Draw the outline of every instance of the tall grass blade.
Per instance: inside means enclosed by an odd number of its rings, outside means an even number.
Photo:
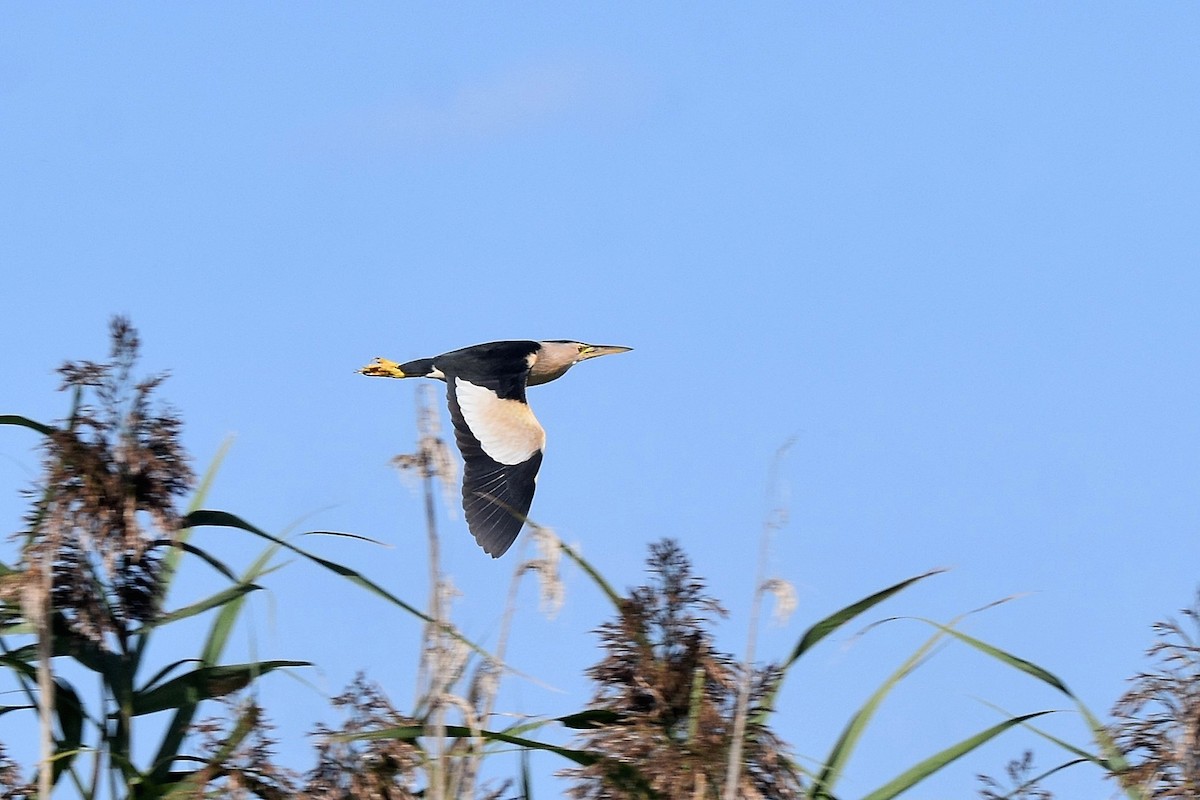
[[[171,765],[177,756],[194,718],[199,702],[191,702],[177,708],[163,735],[162,741],[155,758],[150,781],[154,785],[162,785],[168,781]],[[214,666],[221,658],[237,620],[246,601],[247,595],[239,595],[220,608],[203,645],[198,660],[203,666]],[[268,565],[280,548],[280,544],[272,543],[252,562],[238,582],[242,585],[249,585],[271,571]]]
[[[1112,740],[1106,728],[1095,715],[1066,685],[1061,679],[1034,663],[956,630],[944,630],[947,634],[1004,663],[1054,688],[1072,700],[1091,731],[1102,753],[1102,758],[1097,759],[1094,755],[1088,756],[1117,774],[1128,769],[1128,762]],[[1132,800],[1142,800],[1144,794],[1135,787],[1123,787],[1124,794]],[[915,618],[926,624],[939,628],[945,628],[938,623],[924,618]]]
[[[202,508],[211,490],[214,481],[224,461],[232,447],[234,440],[234,436],[227,436],[221,443],[197,485],[196,489],[189,503],[186,513],[190,513]]]
[[[839,610],[814,624],[804,633],[780,668],[780,678],[765,696],[761,704],[762,710],[752,720],[757,724],[763,724],[775,704],[775,700],[790,668],[807,652],[821,641],[853,619],[913,585],[930,577],[946,571],[942,569],[936,569],[907,579],[866,597]]]
[[[72,763],[82,746],[84,714],[79,697],[71,685],[60,679],[55,680],[55,711],[62,737],[56,741],[52,782],[56,784],[63,772],[70,769]]]
[[[205,550],[185,541],[173,541],[159,539],[152,544],[172,549],[167,558],[174,558],[177,563],[181,551],[196,556],[233,583],[238,583],[239,580],[231,568]]]
[[[1011,728],[1028,720],[1054,712],[1048,711],[1039,711],[1009,719],[988,728],[923,760],[861,799],[863,800],[891,800],[914,786],[954,761],[970,752]]]
[[[350,568],[317,556],[282,539],[259,529],[236,516],[227,512],[210,510],[199,510],[189,513],[184,519],[184,524],[188,527],[223,527],[243,530],[272,542],[310,561],[319,565],[385,599],[426,622],[433,622],[430,617],[413,606],[399,599],[377,584]],[[482,654],[487,652],[477,648]]]
[[[785,669],[793,664],[808,650],[849,621],[914,584],[932,576],[940,574],[946,570],[936,569],[905,580],[860,600],[832,614],[810,627],[801,638],[783,665]]]
[[[311,666],[311,662],[301,661],[273,660],[245,664],[201,667],[172,679],[154,688],[135,692],[132,699],[132,715],[137,716],[175,709],[202,701],[227,695],[243,688],[259,677],[277,669],[285,668]]]
[[[184,552],[190,553],[200,558],[234,583],[239,583],[233,572],[218,559],[188,542],[192,530],[182,522],[171,540],[161,540],[154,544],[168,547],[159,579],[160,601],[165,601],[169,595]],[[219,469],[232,445],[233,437],[225,437],[198,484],[185,514],[196,510],[204,503]],[[139,664],[149,644],[149,635],[154,626],[148,626],[139,631],[134,650],[134,661]]]
[[[233,443],[233,436],[224,439],[201,478],[185,512],[185,516],[200,509],[206,500],[216,476]],[[165,558],[162,579],[162,592],[165,599],[173,582],[182,554],[174,550],[168,552]],[[176,538],[176,543],[184,549],[191,532],[186,524],[181,526]]]
[[[156,686],[175,670],[185,665],[197,663],[197,659],[191,658],[186,659],[180,659],[172,662],[158,670],[152,677],[143,684],[142,691],[147,691]]]
[[[872,694],[851,718],[835,743],[822,769],[810,788],[810,798],[828,800],[867,726],[888,694],[906,677],[916,669],[942,637],[942,633],[935,633],[905,660]]]
[[[350,568],[315,555],[285,540],[263,531],[227,512],[208,510],[201,510],[188,514],[183,523],[191,527],[213,526],[240,529],[270,541],[362,587],[397,606],[427,623],[435,623],[434,619],[410,604],[400,599],[358,572]],[[492,655],[484,648],[465,637],[446,622],[442,625],[447,633],[487,659]]]
[[[560,539],[560,545],[564,553],[580,567],[593,581],[597,585],[610,601],[619,613],[622,609],[623,599],[594,567],[576,551]]]
[[[15,415],[8,414],[4,415],[0,415],[0,425],[11,425],[25,427],[47,436],[54,432],[56,428],[20,415]]]
[[[1049,685],[1074,700],[1077,699],[1062,680],[1043,668],[1025,659],[1021,658],[955,629],[929,619],[921,618],[914,618],[994,658],[1011,667],[1027,674]]]
[[[1058,737],[1034,725],[1027,723],[1022,726],[1034,733],[1081,760],[1092,763],[1107,771],[1115,771],[1113,764],[1106,759]],[[1008,717],[1014,716],[1009,712],[994,704],[984,702],[987,706]]]
[[[36,710],[38,706],[31,704],[27,704],[23,705],[0,706],[0,717],[10,712],[15,711]]]
[[[593,729],[610,725],[618,724],[625,719],[625,715],[608,709],[593,709],[552,719],[549,721],[557,722],[570,729],[582,730]]]
[[[323,531],[316,530],[304,532],[301,536],[325,536],[335,538],[343,538],[367,543],[390,549],[393,547],[385,542],[362,535],[348,532],[334,531]]]
[[[1084,763],[1089,763],[1091,759],[1079,758],[1058,765],[1024,781],[1010,792],[1004,795],[1000,800],[1031,796],[1027,794],[1029,789],[1039,786],[1045,779],[1061,771],[1073,766]]]
[[[528,720],[516,723],[506,728],[502,732],[508,735],[522,735],[531,731],[537,730],[552,723],[558,723],[569,729],[576,730],[592,730],[609,725],[619,724],[625,720],[626,716],[618,712],[606,709],[593,709],[556,718],[547,718]]]
[[[446,725],[439,728],[439,733],[449,738],[467,739],[482,738],[490,741],[515,745],[526,751],[541,750],[554,753],[580,766],[590,766],[604,761],[610,780],[634,797],[656,798],[660,796],[645,777],[635,766],[611,760],[600,754],[563,747],[502,732],[474,729],[466,726]],[[345,741],[392,739],[413,741],[430,736],[430,725],[407,725],[359,733],[338,735],[332,738]],[[571,719],[578,724],[577,715],[570,715],[559,720]]]
[[[585,751],[568,748],[496,731],[482,730],[473,730],[468,726],[446,725],[443,732],[446,737],[467,739],[479,737],[492,741],[516,745],[522,748],[552,752],[582,766],[589,766],[601,760],[601,756]],[[347,741],[358,740],[416,740],[430,735],[428,727],[423,725],[406,725],[352,734],[341,734],[331,738]]]
[[[263,589],[259,585],[251,583],[237,585],[218,592],[205,599],[165,614],[138,630],[137,633],[142,634],[153,628],[201,614],[214,608],[220,607],[247,594]]]
[[[530,750],[526,749],[522,749],[520,759],[521,795],[521,800],[533,800],[531,772],[530,767]]]
[[[67,623],[60,613],[56,612],[53,621],[53,655],[70,657],[86,668],[103,676],[108,680],[116,679],[127,672],[120,655],[103,650],[91,641],[70,630]],[[36,658],[36,644],[29,644],[16,649],[7,651],[0,659],[0,664],[16,668],[16,662],[23,662],[25,667]]]

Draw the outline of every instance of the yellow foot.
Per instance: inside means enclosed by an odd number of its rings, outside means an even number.
[[[369,364],[357,370],[358,373],[369,376],[400,378],[408,377],[400,368],[399,363],[380,357],[378,357]]]

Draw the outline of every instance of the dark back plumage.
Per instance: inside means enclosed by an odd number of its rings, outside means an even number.
[[[530,368],[530,357],[538,352],[540,345],[534,341],[502,341],[472,346],[449,352],[432,359],[434,367],[448,377],[460,377],[476,385],[491,389],[500,399],[515,399],[524,402],[526,383]]]

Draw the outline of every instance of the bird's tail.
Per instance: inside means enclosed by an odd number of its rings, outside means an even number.
[[[359,369],[358,373],[369,376],[398,378],[419,377],[434,377],[436,372],[432,358],[415,360],[401,364],[382,357],[377,357],[369,364]]]

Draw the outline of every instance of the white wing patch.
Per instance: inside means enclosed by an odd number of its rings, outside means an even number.
[[[545,433],[527,404],[516,400],[499,398],[493,391],[456,377],[454,381],[456,398],[466,424],[487,455],[499,464],[514,465],[527,461],[536,451],[544,449]]]

